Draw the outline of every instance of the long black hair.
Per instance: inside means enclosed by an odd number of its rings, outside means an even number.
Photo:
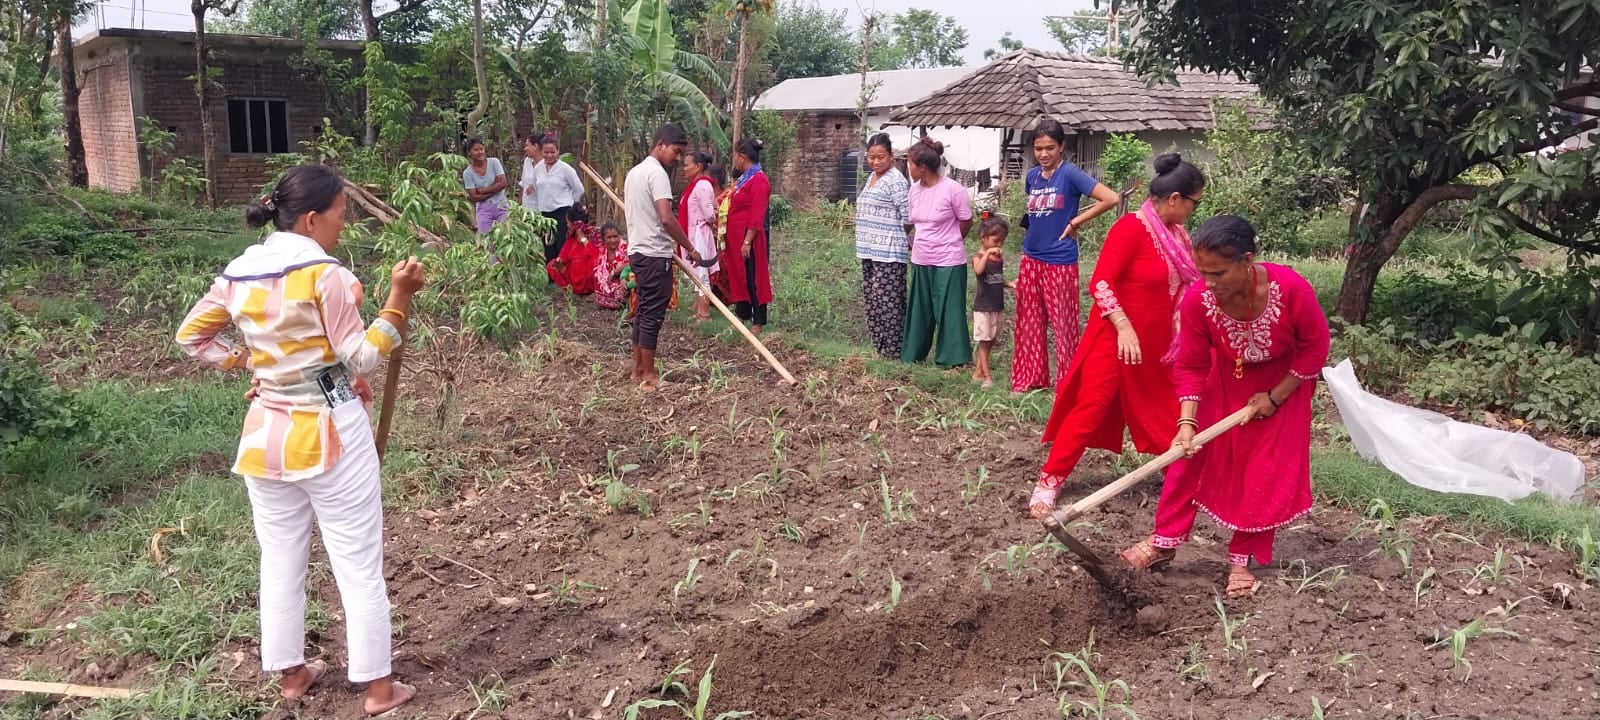
[[[272,191],[249,205],[245,212],[246,223],[253,228],[261,228],[270,223],[279,231],[287,231],[294,228],[299,218],[307,213],[327,211],[344,191],[344,179],[334,170],[322,164],[307,164],[291,168],[283,174]]]
[[[753,163],[761,163],[760,155],[765,143],[761,140],[756,138],[743,138],[737,142],[734,148],[735,152],[744,156]]]

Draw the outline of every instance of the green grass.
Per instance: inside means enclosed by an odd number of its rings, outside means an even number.
[[[1397,513],[1416,516],[1444,516],[1480,528],[1504,533],[1536,542],[1555,544],[1569,541],[1580,536],[1586,527],[1593,536],[1600,537],[1600,509],[1580,502],[1559,502],[1538,493],[1513,503],[1489,497],[1435,492],[1409,484],[1380,465],[1370,463],[1344,446],[1313,448],[1312,468],[1314,492],[1321,500],[1360,512],[1365,511],[1373,498],[1383,498]]]

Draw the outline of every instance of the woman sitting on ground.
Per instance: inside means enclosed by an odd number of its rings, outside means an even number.
[[[615,310],[621,308],[627,292],[625,281],[622,276],[629,266],[628,245],[622,237],[619,227],[613,223],[606,223],[601,228],[600,233],[602,246],[597,255],[593,273],[595,288],[593,295],[596,304],[603,308]]]
[[[1252,558],[1261,565],[1271,564],[1275,530],[1297,520],[1311,511],[1310,452],[1313,394],[1331,345],[1328,324],[1311,284],[1288,267],[1257,261],[1256,231],[1240,217],[1224,215],[1211,218],[1198,231],[1194,240],[1195,261],[1203,282],[1191,286],[1180,303],[1179,348],[1173,376],[1181,406],[1173,446],[1183,448],[1192,459],[1166,475],[1150,539],[1126,549],[1121,555],[1140,571],[1170,561],[1189,536],[1198,509],[1234,532],[1228,548],[1231,567],[1226,590],[1228,598],[1251,597],[1260,585],[1248,568]],[[1216,423],[1243,406],[1252,410],[1251,420],[1200,447],[1193,442],[1199,429]]]
[[[392,680],[390,606],[385,586],[379,464],[367,407],[372,393],[365,379],[401,342],[413,296],[424,286],[424,269],[415,257],[397,264],[391,274],[391,290],[377,318],[369,325],[362,324],[362,283],[332,255],[344,227],[346,204],[342,177],[324,165],[304,165],[287,170],[272,193],[248,207],[246,219],[253,228],[272,223],[277,230],[232,261],[181,324],[175,338],[186,354],[225,369],[251,369],[255,381],[233,472],[244,477],[260,549],[260,655],[265,672],[282,671],[281,696],[288,699],[302,698],[328,669],[326,661],[305,662],[305,585],[313,519],[318,526],[343,601],[350,682],[367,684],[364,712],[375,716],[412,700],[416,689]],[[219,336],[231,322],[245,342],[231,345]]]
[[[595,291],[595,266],[600,256],[601,238],[599,232],[587,222],[588,216],[582,206],[574,206],[567,215],[567,238],[561,246],[559,256],[547,265],[547,272],[551,280],[559,287],[566,288],[576,295],[589,295]]]

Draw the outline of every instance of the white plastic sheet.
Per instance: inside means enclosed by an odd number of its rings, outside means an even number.
[[[1545,446],[1530,436],[1455,421],[1439,413],[1409,407],[1372,395],[1361,388],[1349,359],[1322,371],[1355,447],[1364,458],[1375,459],[1413,485],[1437,491],[1493,496],[1510,502],[1539,491],[1556,500],[1570,500],[1584,482],[1584,468],[1577,456]]]

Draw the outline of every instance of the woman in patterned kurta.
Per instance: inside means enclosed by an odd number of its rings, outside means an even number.
[[[598,306],[609,309],[620,309],[627,293],[625,282],[622,278],[622,273],[629,265],[628,245],[622,238],[620,230],[615,223],[606,223],[601,229],[602,246],[594,268],[595,285],[594,300]]]
[[[1181,471],[1167,475],[1156,513],[1152,538],[1123,551],[1123,557],[1140,570],[1172,560],[1178,546],[1187,541],[1197,512],[1202,510],[1234,533],[1229,545],[1230,569],[1226,594],[1231,598],[1252,596],[1259,585],[1247,568],[1252,558],[1263,566],[1271,562],[1275,530],[1311,512],[1310,461],[1312,402],[1316,380],[1327,359],[1330,343],[1328,325],[1311,284],[1288,267],[1256,261],[1255,230],[1241,218],[1225,215],[1209,219],[1195,235],[1195,257],[1203,282],[1193,285],[1180,303],[1180,342],[1174,377],[1181,408],[1174,445],[1187,449],[1192,458]],[[1254,416],[1247,423],[1220,436],[1202,448],[1192,445],[1198,428],[1212,425],[1242,406],[1251,408]]]
[[[277,231],[230,263],[205,296],[190,310],[175,338],[187,354],[225,369],[251,369],[256,383],[233,470],[245,478],[260,549],[260,652],[264,671],[283,671],[281,695],[288,698],[302,697],[328,666],[322,661],[305,662],[305,581],[313,518],[317,521],[340,592],[347,626],[348,676],[352,683],[369,683],[363,709],[369,714],[383,713],[412,699],[416,689],[391,680],[390,611],[383,572],[383,528],[378,460],[366,405],[371,392],[364,378],[400,343],[412,297],[424,284],[423,266],[413,257],[394,266],[390,294],[377,319],[364,328],[360,316],[362,284],[331,255],[343,230],[346,202],[339,174],[320,164],[289,169],[271,194],[249,207],[246,218],[254,228],[273,223]],[[245,342],[236,347],[218,336],[231,322]]]
[[[1030,501],[1030,514],[1038,519],[1053,509],[1059,489],[1089,447],[1122,452],[1126,427],[1138,452],[1159,453],[1168,447],[1178,408],[1170,370],[1177,350],[1173,342],[1176,304],[1183,291],[1198,279],[1185,223],[1195,210],[1206,186],[1203,174],[1175,153],[1155,159],[1156,178],[1150,183],[1150,196],[1138,211],[1124,216],[1113,225],[1098,256],[1090,284],[1094,305],[1083,340],[1061,382],[1042,440],[1052,444]]]
[[[857,198],[855,229],[857,258],[862,262],[863,296],[866,311],[867,329],[875,350],[883,357],[899,359],[901,351],[907,293],[907,266],[910,254],[908,235],[911,225],[908,215],[908,180],[894,167],[891,141],[887,133],[879,133],[869,140],[865,157],[872,172]]]
[[[717,180],[712,175],[712,156],[704,150],[687,153],[683,162],[683,170],[688,182],[678,207],[678,221],[702,259],[716,259],[719,254],[716,229],[717,216],[716,197]],[[697,287],[694,309],[696,321],[710,320],[710,300]],[[720,264],[714,263],[707,267],[694,267],[695,276],[708,286],[714,273],[720,272]],[[687,253],[679,249],[679,255],[688,261]]]

